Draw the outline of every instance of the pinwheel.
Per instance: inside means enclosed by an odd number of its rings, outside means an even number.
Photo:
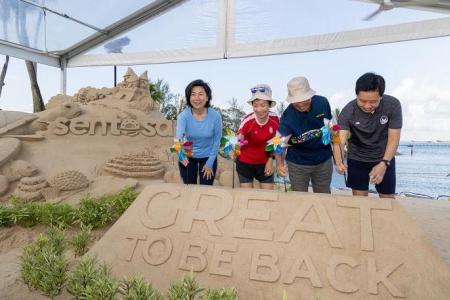
[[[322,138],[322,142],[325,146],[326,145],[330,144],[332,141],[335,145],[335,143],[339,143],[339,133],[340,127],[337,123],[332,125],[332,121],[328,119],[324,119],[324,125],[320,130]]]
[[[271,139],[267,142],[267,144],[265,148],[265,151],[269,152],[273,151],[276,154],[281,154],[285,151],[283,150],[288,147],[288,143],[290,136],[291,135],[282,137],[281,134],[277,131],[276,135]]]
[[[178,153],[178,157],[181,162],[187,158],[192,156],[192,144],[194,144],[190,141],[181,141],[175,138],[174,145],[169,148],[170,152],[173,153]]]
[[[235,155],[233,156],[239,156],[240,154],[240,147],[247,144],[248,142],[228,128],[225,131],[226,134],[221,138],[221,147],[223,147],[223,151],[225,155],[230,155],[231,152]]]

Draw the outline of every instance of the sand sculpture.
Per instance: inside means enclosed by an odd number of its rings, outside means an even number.
[[[16,181],[26,176],[31,176],[37,173],[37,168],[27,162],[23,160],[13,160],[19,155],[21,148],[21,143],[18,139],[14,138],[0,138],[0,196],[6,193],[9,189],[11,183]]]
[[[68,191],[86,188],[90,184],[86,176],[80,172],[75,170],[65,170],[67,171],[60,172],[55,175],[49,180],[49,184],[51,187],[59,189],[61,191]]]
[[[90,252],[111,265],[115,276],[142,275],[160,290],[165,290],[171,281],[193,270],[196,276],[204,285],[213,287],[236,286],[241,299],[281,299],[285,290],[290,299],[447,299],[450,294],[450,269],[434,250],[416,225],[396,200],[324,195],[295,192],[284,192],[168,184],[155,184],[146,187],[133,204],[93,248]]]
[[[43,176],[34,176],[32,177],[25,177],[21,178],[20,182],[17,186],[13,194],[20,200],[27,202],[36,201],[40,201],[43,197],[42,190],[48,186],[48,183]]]
[[[40,130],[46,130],[49,123],[53,121],[59,117],[63,117],[69,119],[75,118],[81,114],[81,110],[77,104],[69,101],[61,101],[58,105],[54,105],[42,112],[31,114],[22,112],[10,111],[0,111],[0,136],[9,137],[20,137],[23,135],[31,135]]]
[[[127,178],[135,178],[146,181],[157,180],[162,181],[169,162],[167,150],[173,142],[174,126],[173,122],[163,118],[158,105],[150,96],[147,71],[139,76],[129,67],[122,81],[117,87],[100,89],[89,87],[81,88],[74,96],[62,95],[53,96],[48,102],[45,111],[33,114],[21,112],[12,112],[0,111],[0,195],[6,200],[13,191],[18,195],[22,195],[26,201],[61,199],[90,191],[89,184],[95,182],[94,193],[106,192],[115,188],[101,188],[108,185],[107,177],[99,178],[104,175],[114,176],[121,180],[119,186],[137,186],[136,182],[122,181]],[[34,190],[24,182],[18,183],[21,178],[34,176],[38,171],[48,184],[44,187],[39,184],[39,189]],[[28,168],[33,168],[33,172],[24,172]],[[23,194],[33,192],[34,196]],[[179,173],[174,173],[175,181]]]
[[[163,177],[165,171],[164,167],[158,158],[154,155],[150,153],[146,152],[140,153],[129,153],[123,154],[111,159],[106,162],[103,168],[106,172],[116,175],[124,177],[130,177],[134,178],[145,177],[159,178]]]

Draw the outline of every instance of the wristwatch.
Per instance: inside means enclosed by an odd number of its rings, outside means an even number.
[[[381,162],[383,162],[386,166],[387,167],[391,166],[390,165],[390,160],[382,159]]]

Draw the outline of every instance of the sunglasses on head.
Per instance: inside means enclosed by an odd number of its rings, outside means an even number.
[[[250,89],[253,94],[259,92],[264,93],[266,91],[266,87],[265,86],[261,86],[259,87],[254,87]]]

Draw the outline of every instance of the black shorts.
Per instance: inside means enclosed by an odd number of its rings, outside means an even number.
[[[363,162],[355,160],[348,159],[348,172],[347,187],[357,190],[367,191],[369,187],[369,180],[370,182],[369,174],[374,166],[380,162]],[[386,170],[383,180],[380,184],[376,184],[375,187],[378,193],[385,194],[395,194],[396,183],[395,166],[395,158],[393,158],[390,163],[390,166]]]
[[[236,160],[236,170],[240,183],[253,183],[254,179],[258,180],[261,183],[273,183],[274,179],[273,174],[269,176],[264,174],[265,168],[265,164],[252,164],[246,163]]]

